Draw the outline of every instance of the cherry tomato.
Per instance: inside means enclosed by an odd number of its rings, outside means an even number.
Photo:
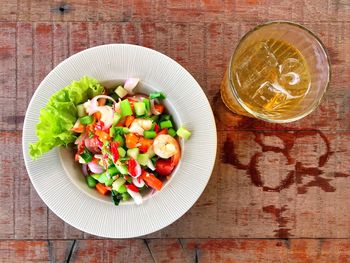
[[[156,162],[156,167],[155,165],[156,171],[160,174],[158,175],[166,176],[170,175],[173,170],[176,167],[172,164],[172,160],[170,158],[168,159],[158,159]]]

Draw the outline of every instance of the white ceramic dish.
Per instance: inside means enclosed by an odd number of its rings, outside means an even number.
[[[215,122],[211,108],[205,94],[192,76],[180,65],[170,58],[154,50],[138,46],[125,44],[111,44],[91,48],[78,53],[66,59],[51,71],[41,83],[33,96],[26,113],[23,130],[23,151],[26,167],[32,183],[39,195],[51,210],[58,216],[71,225],[88,233],[100,236],[114,238],[127,238],[145,235],[161,229],[172,223],[184,214],[196,201],[203,191],[210,177],[215,162],[217,142]],[[143,204],[138,206],[131,202],[117,207],[109,200],[98,195],[84,184],[79,169],[74,169],[74,163],[65,149],[54,149],[40,158],[34,161],[29,158],[28,145],[36,141],[35,128],[39,117],[40,109],[44,107],[52,94],[85,75],[94,77],[107,86],[117,83],[129,77],[137,77],[141,79],[141,90],[158,90],[167,93],[166,106],[175,119],[177,125],[182,124],[191,130],[193,135],[190,140],[182,143],[182,158],[172,177],[161,191],[152,196],[148,196]]]

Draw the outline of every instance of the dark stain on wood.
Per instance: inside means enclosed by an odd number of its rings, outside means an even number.
[[[65,3],[63,3],[51,9],[51,12],[56,13],[64,14],[70,12],[72,9],[70,5]]]
[[[274,205],[270,205],[268,206],[264,206],[263,208],[263,212],[273,215],[275,218],[275,220],[278,224],[278,229],[274,230],[275,234],[276,232],[275,236],[279,238],[285,238],[290,236],[292,235],[288,232],[292,229],[289,228],[286,228],[286,226],[288,222],[288,218],[281,215],[288,209],[286,204],[280,208],[276,208]]]
[[[241,170],[246,170],[251,181],[255,186],[263,188],[263,191],[272,192],[279,192],[284,189],[288,188],[296,182],[297,184],[297,190],[299,194],[306,194],[308,187],[318,187],[325,192],[332,192],[337,191],[335,187],[331,185],[332,178],[328,179],[321,176],[324,172],[320,168],[326,164],[333,153],[331,150],[329,141],[325,135],[321,131],[315,130],[306,130],[300,131],[296,130],[291,132],[253,132],[255,137],[255,142],[261,146],[262,151],[254,153],[247,166],[241,163],[235,151],[235,146],[233,141],[229,137],[224,143],[222,157],[222,163],[230,164]],[[258,161],[263,152],[271,152],[280,153],[284,155],[288,161],[288,164],[294,164],[294,170],[289,172],[283,180],[281,180],[278,186],[274,187],[265,186],[260,172],[258,168]],[[291,151],[295,143],[296,139],[308,136],[319,135],[326,148],[326,152],[318,157],[318,167],[306,167],[300,162],[295,162],[295,159],[291,155]],[[264,136],[276,136],[282,141],[284,146],[283,148],[264,144],[263,139]],[[348,177],[350,174],[340,173],[334,173],[333,177]],[[306,183],[303,183],[303,178],[311,176],[312,180]]]
[[[3,120],[3,121],[9,124],[16,124],[23,123],[24,119],[24,116],[7,116],[5,117],[4,115]]]

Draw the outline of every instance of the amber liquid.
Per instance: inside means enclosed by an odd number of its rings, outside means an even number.
[[[293,46],[286,42],[274,39],[267,39],[269,40],[260,41],[246,46],[238,55],[232,63],[231,68],[231,74],[230,78],[232,82],[240,100],[256,115],[272,119],[280,119],[287,118],[293,112],[299,110],[302,102],[310,89],[311,83],[310,73],[306,62],[302,54]]]

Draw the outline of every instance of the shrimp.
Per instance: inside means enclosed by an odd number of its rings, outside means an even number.
[[[160,157],[166,159],[171,157],[172,159],[172,165],[175,166],[177,165],[179,161],[181,156],[181,152],[180,147],[178,141],[171,136],[166,134],[162,134],[157,136],[154,140],[153,145],[154,152]]]
[[[150,120],[138,118],[139,119],[135,119],[131,124],[129,130],[130,132],[135,133],[142,136],[145,130],[150,130],[152,127],[152,120]]]

